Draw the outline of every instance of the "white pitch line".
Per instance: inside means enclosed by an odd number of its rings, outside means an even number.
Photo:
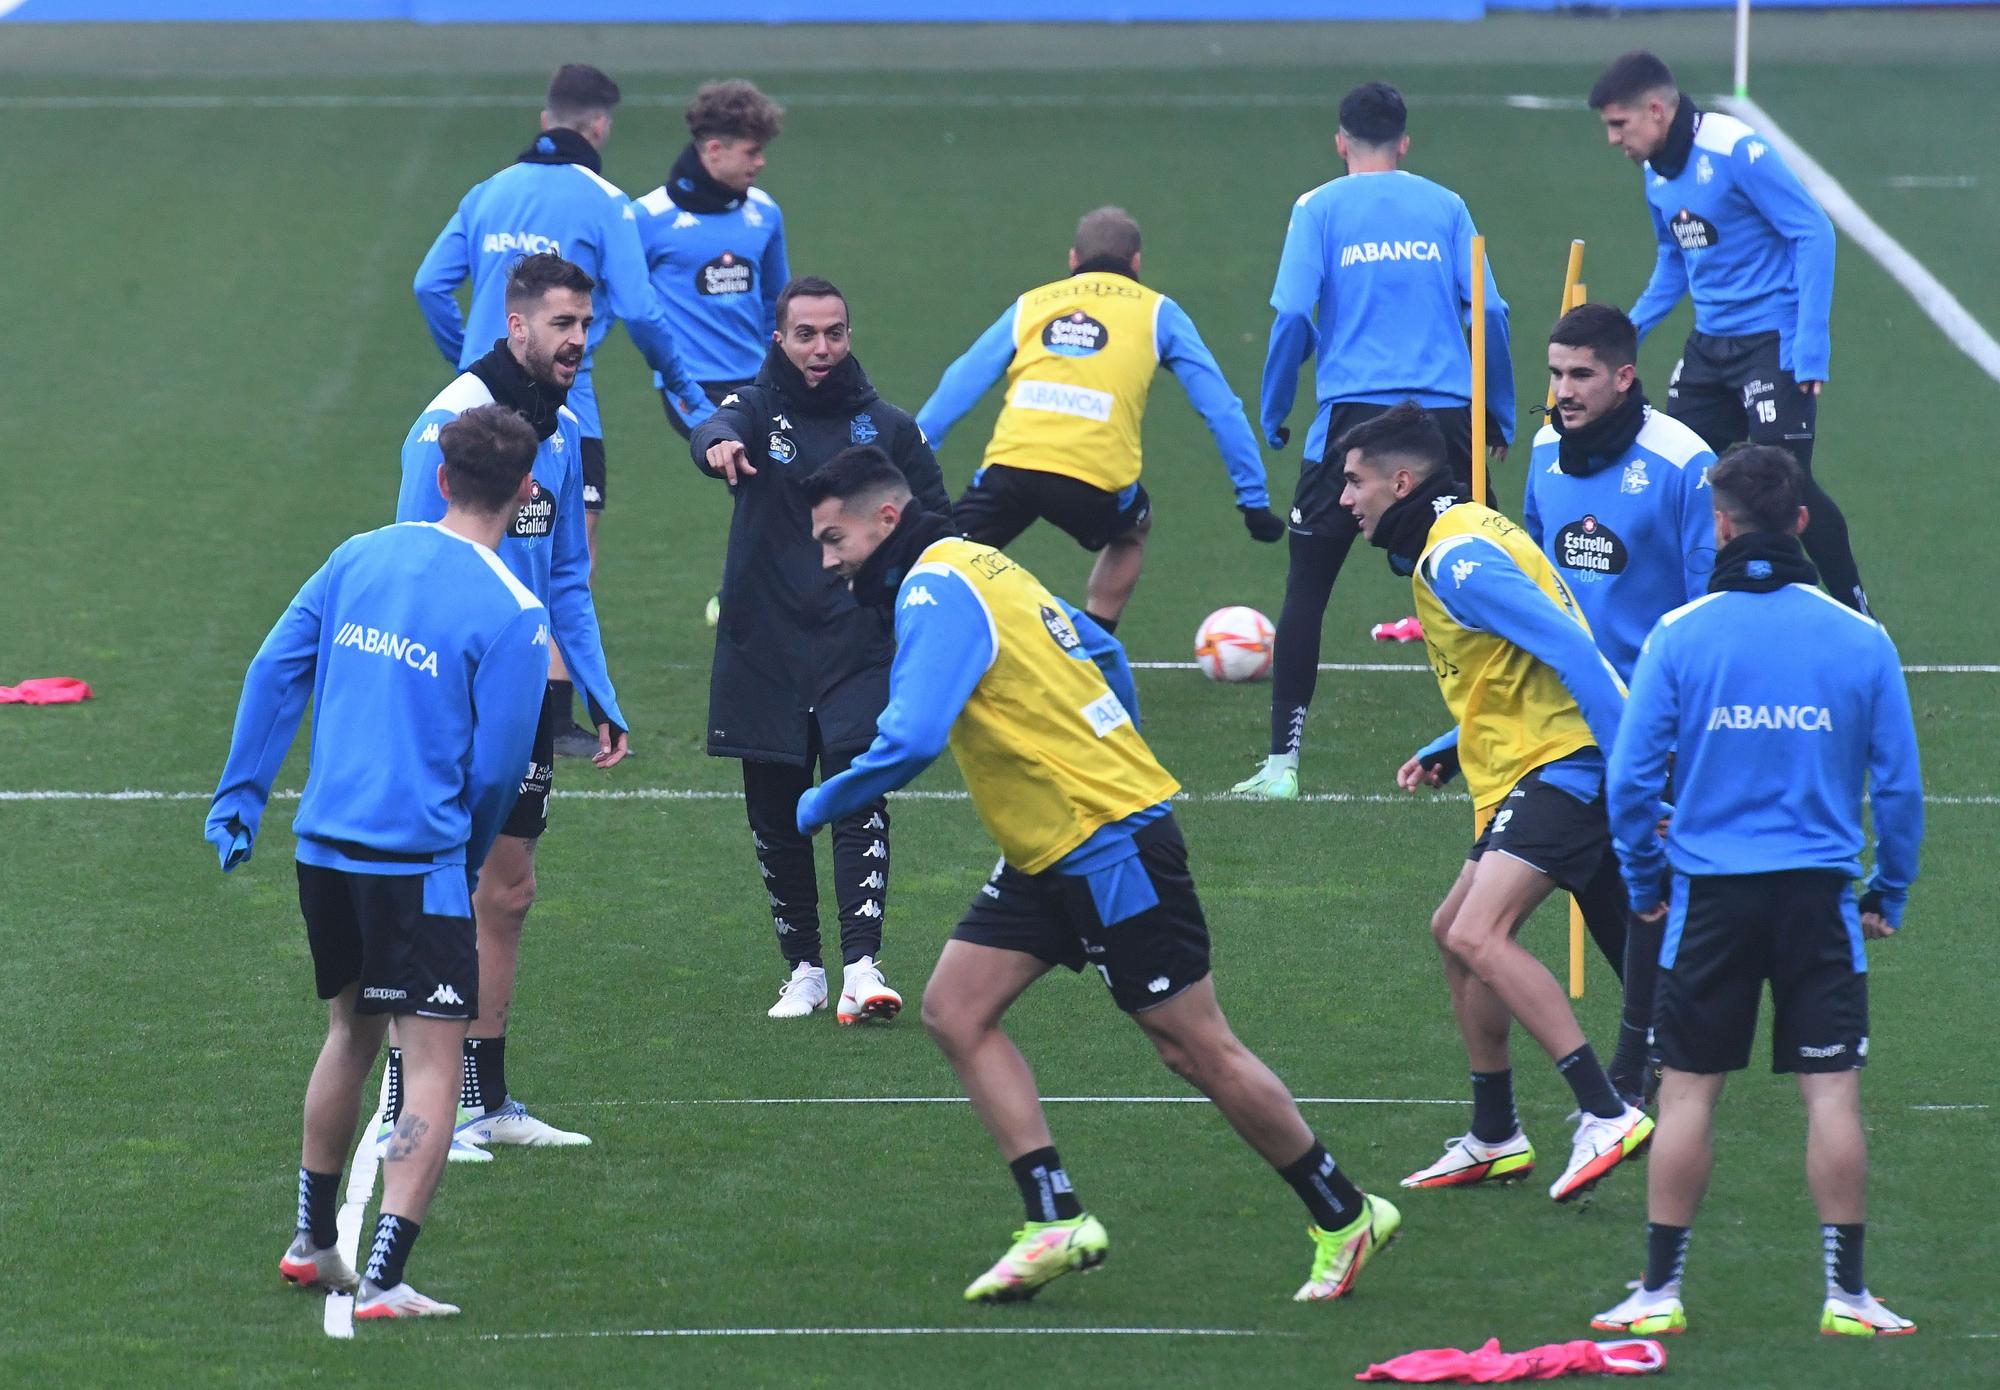
[[[1316,669],[1323,671],[1355,673],[1427,673],[1430,669],[1426,663],[1381,662],[1377,663],[1320,663]],[[1948,664],[1921,663],[1902,665],[1904,674],[2000,674],[2000,664]],[[1191,661],[1130,661],[1133,669],[1191,671],[1201,669],[1198,662]]]
[[[2000,344],[1929,270],[1861,208],[1851,195],[1753,100],[1742,98],[1722,100],[1721,105],[1748,123],[1777,150],[1830,217],[1855,242],[1892,276],[1951,341],[1993,379],[2000,382]]]
[[[965,1096],[906,1096],[902,1097],[810,1097],[655,1099],[614,1099],[570,1102],[580,1106],[609,1107],[697,1106],[740,1107],[843,1105],[969,1105]],[[1211,1101],[1201,1096],[1045,1096],[1040,1098],[1042,1104],[1206,1105]],[[1295,1097],[1295,1103],[1302,1105],[1399,1106],[1453,1106],[1470,1103],[1463,1099],[1339,1097]]]
[[[1264,798],[1230,792],[1183,793],[1172,799],[1177,802],[1270,805],[1294,804],[1389,805],[1415,809],[1466,809],[1463,799],[1452,795],[1420,796],[1404,793],[1335,792],[1301,794],[1291,802],[1271,802]],[[196,791],[138,790],[103,791],[40,789],[32,790],[0,790],[0,803],[103,803],[200,802],[209,800],[213,793]],[[735,802],[743,793],[734,790],[656,788],[567,790],[558,787],[551,794],[560,800],[604,802],[641,801]],[[1943,806],[2000,806],[2000,794],[1926,794],[1924,804]],[[892,800],[962,802],[970,798],[964,791],[906,791],[890,792]],[[297,789],[273,792],[272,801],[294,801],[300,798]]]
[[[1293,93],[1250,92],[986,93],[951,90],[932,93],[840,92],[773,94],[783,105],[798,107],[885,109],[1004,109],[1011,110],[1107,108],[1198,110],[1231,109],[1334,108],[1342,98],[1337,92]],[[89,110],[394,109],[443,110],[500,108],[531,109],[517,94],[266,93],[262,94],[154,93],[146,94],[53,94],[0,96],[0,110]],[[1441,94],[1405,97],[1414,106],[1573,112],[1587,109],[1582,99],[1531,94]],[[642,93],[625,95],[624,106],[679,108],[686,102],[686,93]]]
[[[1036,1327],[983,1325],[948,1327],[808,1327],[672,1328],[529,1332],[480,1334],[478,1340],[535,1340],[629,1338],[737,1338],[916,1336],[1079,1336],[1216,1338],[1285,1337],[1298,1335],[1282,1331],[1188,1327]]]

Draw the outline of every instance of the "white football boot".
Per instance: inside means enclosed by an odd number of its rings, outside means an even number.
[[[837,1021],[844,1027],[871,1020],[886,1021],[893,1019],[903,1006],[900,994],[887,985],[879,965],[872,957],[864,956],[844,967],[843,988],[837,1008]]]
[[[778,1000],[768,1011],[768,1017],[780,1019],[808,1017],[812,1012],[826,1007],[828,1000],[828,986],[824,969],[801,962],[795,968],[781,989]]]

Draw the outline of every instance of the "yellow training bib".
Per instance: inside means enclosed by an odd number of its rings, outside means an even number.
[[[985,453],[983,464],[1062,474],[1115,494],[1138,480],[1142,468],[1141,421],[1158,362],[1156,321],[1162,295],[1124,274],[1091,271],[1042,286],[1020,296],[1015,309],[1015,354],[1006,374],[1006,400]]]
[[[950,742],[978,814],[1008,863],[1029,874],[1046,870],[1101,828],[1172,797],[1180,786],[1155,758],[1093,661],[1059,602],[1028,571],[996,549],[950,537],[928,546],[904,583],[902,603],[918,602],[924,575],[957,575],[968,583],[986,613],[997,654],[951,729]]]
[[[1465,628],[1453,618],[1433,590],[1439,580],[1450,581],[1453,564],[1489,562],[1486,547],[1467,544],[1473,536],[1492,543],[1588,634],[1588,623],[1546,557],[1521,528],[1494,510],[1465,502],[1444,512],[1433,524],[1411,580],[1431,665],[1441,692],[1460,729],[1459,762],[1477,812],[1493,806],[1530,770],[1596,743],[1577,704],[1555,671],[1530,653],[1494,633]]]

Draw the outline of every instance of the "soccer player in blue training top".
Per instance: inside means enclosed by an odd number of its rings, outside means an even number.
[[[712,407],[686,366],[665,306],[650,284],[633,207],[621,190],[601,176],[601,150],[609,140],[620,89],[606,74],[589,65],[567,64],[552,76],[541,115],[541,132],[515,162],[468,191],[415,273],[414,292],[436,345],[455,369],[466,371],[507,334],[506,276],[514,263],[528,253],[555,253],[581,268],[595,283],[594,315],[584,354],[566,398],[581,433],[585,533],[594,558],[597,521],[608,496],[606,453],[592,376],[592,356],[613,324],[623,319],[635,345],[694,420],[704,419]],[[567,723],[571,702],[570,676],[557,652],[552,673],[566,721],[556,750],[566,756],[591,757],[597,748],[589,730]],[[470,312],[463,314],[454,295],[470,280]]]
[[[653,287],[661,299],[688,368],[712,404],[756,379],[775,331],[777,295],[791,279],[782,214],[775,200],[755,184],[766,163],[766,148],[782,132],[783,109],[748,81],[735,79],[702,85],[684,113],[692,137],[677,157],[664,183],[634,202]],[[691,429],[674,394],[656,374],[669,425],[685,440]]]
[[[1007,394],[978,471],[952,512],[965,537],[1004,549],[1038,519],[1048,519],[1097,557],[1087,583],[1085,611],[1108,632],[1114,631],[1140,576],[1152,505],[1141,482],[1141,425],[1155,371],[1164,365],[1177,377],[1215,439],[1231,477],[1237,506],[1253,539],[1275,543],[1284,527],[1270,511],[1265,472],[1247,416],[1188,315],[1170,298],[1140,283],[1141,237],[1137,221],[1121,207],[1101,207],[1080,218],[1068,257],[1069,275],[1022,294],[945,372],[917,419],[935,448],[993,384],[1006,376]]]
[[[1867,1160],[1858,1081],[1870,1049],[1864,939],[1884,939],[1900,929],[1923,834],[1923,793],[1911,710],[1896,648],[1878,624],[1825,596],[1797,537],[1808,524],[1805,472],[1776,446],[1737,445],[1710,472],[1718,556],[1707,595],[1664,616],[1645,644],[1608,776],[1612,819],[1634,911],[1667,922],[1654,1030],[1665,1068],[1649,1168],[1647,1261],[1640,1289],[1591,1321],[1596,1328],[1650,1336],[1687,1327],[1679,1288],[1691,1227],[1712,1171],[1712,1118],[1729,1073],[1747,1068],[1765,981],[1773,999],[1772,1070],[1796,1073],[1808,1117],[1806,1175],[1820,1217],[1826,1284],[1820,1331],[1855,1336],[1906,1334],[1917,1330],[1870,1295],[1862,1272]],[[1653,827],[1671,754],[1677,798],[1663,853],[1673,870],[1671,899],[1661,900],[1662,849]],[[1862,869],[1864,783],[1877,838],[1876,866],[1858,905],[1850,884]]]
[[[1638,50],[1617,58],[1592,87],[1588,104],[1600,114],[1609,142],[1641,167],[1645,196],[1659,245],[1655,268],[1631,315],[1642,339],[1691,294],[1696,320],[1669,385],[1667,408],[1717,451],[1745,440],[1785,447],[1806,473],[1811,522],[1803,543],[1836,599],[1866,613],[1868,605],[1843,514],[1811,474],[1817,407],[1828,373],[1836,235],[1829,219],[1767,141],[1735,116],[1699,110],[1656,55]]]
[[[424,1297],[404,1280],[404,1270],[451,1146],[464,1032],[481,1004],[470,891],[479,865],[517,794],[547,668],[548,611],[493,553],[518,510],[533,494],[534,435],[512,410],[490,405],[460,415],[442,429],[439,489],[449,502],[437,523],[391,526],[350,539],[307,581],[262,645],[246,676],[229,754],[204,827],[226,873],[251,857],[267,802],[310,697],[313,708],[309,775],[293,825],[300,899],[320,997],[329,1001],[327,1034],[306,1092],[296,1238],[279,1263],[282,1277],[300,1286],[358,1291],[357,1320],[455,1314],[459,1308]],[[365,1270],[360,1280],[335,1245],[341,1167],[353,1141],[362,1088],[393,1016],[409,1061],[402,1112],[385,1149],[383,1202]]]
[[[1397,773],[1401,787],[1437,786],[1462,768],[1473,801],[1477,837],[1432,923],[1472,1076],[1473,1124],[1437,1161],[1403,1179],[1404,1187],[1429,1188],[1520,1178],[1533,1169],[1535,1153],[1516,1116],[1509,1051],[1510,1024],[1517,1019],[1547,1052],[1575,1095],[1579,1114],[1569,1162],[1549,1192],[1558,1203],[1574,1200],[1647,1143],[1653,1121],[1620,1097],[1581,1030],[1559,983],[1515,938],[1523,923],[1556,886],[1576,894],[1594,937],[1616,970],[1623,967],[1625,912],[1603,795],[1604,755],[1615,739],[1624,693],[1559,575],[1521,529],[1490,508],[1463,499],[1448,466],[1444,434],[1422,409],[1410,402],[1355,426],[1332,446],[1343,462],[1344,500],[1370,543],[1387,551],[1392,571],[1410,576],[1437,685],[1457,723],[1454,734],[1411,757]]]
[[[1315,1259],[1298,1301],[1338,1299],[1401,1225],[1396,1207],[1355,1187],[1308,1128],[1286,1086],[1235,1037],[1218,1005],[1209,965],[1209,937],[1169,798],[1179,789],[1141,738],[1131,671],[1118,642],[1000,551],[954,535],[947,519],[914,504],[907,481],[881,451],[863,446],[839,455],[806,481],[825,564],[850,579],[857,601],[894,611],[897,643],[889,700],[872,746],[845,771],[799,798],[797,827],[808,834],[917,777],[949,744],[1002,859],[947,943],[923,994],[923,1018],[1013,1173],[1028,1215],[1007,1253],[964,1291],[968,1302],[1023,1302],[1059,1275],[1100,1265],[1109,1250],[1105,1227],[1084,1209],[1053,1146],[1031,1070],[1000,1024],[1013,1001],[1053,966],[1094,966],[1168,1066],[1209,1097],[1236,1131],[1292,1186],[1311,1214]]]
[[[1409,147],[1404,100],[1392,85],[1371,81],[1346,94],[1340,106],[1336,146],[1349,172],[1300,196],[1292,210],[1270,303],[1275,313],[1262,380],[1261,423],[1271,448],[1284,448],[1301,365],[1316,353],[1316,412],[1306,438],[1290,522],[1290,560],[1284,603],[1276,626],[1269,751],[1264,767],[1234,788],[1239,794],[1295,799],[1304,723],[1316,686],[1322,627],[1332,589],[1358,530],[1342,501],[1342,464],[1327,448],[1351,427],[1409,399],[1431,411],[1446,435],[1451,475],[1469,492],[1471,475],[1471,361],[1464,329],[1470,303],[1472,218],[1458,194],[1400,168]],[[1488,269],[1486,273],[1487,396],[1492,454],[1503,458],[1516,422],[1506,307]]]
[[[506,277],[507,336],[441,392],[413,424],[403,445],[397,520],[426,521],[441,518],[448,503],[436,483],[443,428],[467,409],[498,402],[524,417],[536,437],[533,496],[509,525],[496,551],[508,568],[548,609],[555,643],[582,686],[597,729],[594,765],[608,770],[630,752],[626,726],[608,675],[590,584],[590,559],[584,532],[579,422],[564,402],[586,353],[592,314],[592,280],[581,269],[550,252],[516,260]],[[552,681],[538,705],[541,718],[519,793],[486,861],[475,902],[483,1007],[466,1042],[463,1109],[452,1156],[477,1161],[489,1157],[479,1145],[567,1146],[589,1144],[584,1134],[556,1129],[529,1113],[509,1093],[505,1067],[507,1028],[525,919],[536,895],[535,846],[547,826],[556,730],[569,716],[569,689]],[[383,1126],[394,1125],[399,1099],[400,1058],[392,1048],[390,1095]]]
[[[1649,406],[1636,374],[1637,333],[1629,319],[1613,305],[1581,304],[1560,318],[1549,337],[1548,362],[1557,403],[1533,443],[1523,502],[1522,526],[1547,557],[1582,611],[1599,649],[1624,681],[1629,682],[1640,646],[1660,616],[1705,591],[1714,556],[1714,532],[1706,472],[1716,457],[1690,428]],[[1646,1057],[1660,942],[1659,924],[1629,919],[1624,955],[1624,1012],[1610,1074],[1626,1098],[1651,1092],[1654,1071]]]

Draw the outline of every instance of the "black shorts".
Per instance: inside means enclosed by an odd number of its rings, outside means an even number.
[[[607,468],[605,448],[602,438],[585,438],[581,439],[581,464],[585,512],[600,512],[604,510],[607,492]]]
[[[996,465],[980,469],[953,509],[954,520],[966,538],[998,548],[1006,547],[1038,519],[1048,520],[1092,553],[1132,532],[1150,517],[1150,497],[1138,482],[1113,493],[1063,474]]]
[[[533,742],[530,762],[521,784],[519,795],[499,833],[523,839],[536,839],[546,831],[554,767],[554,741],[559,730],[567,727],[572,718],[570,709],[560,700],[552,682],[545,690],[541,714]]]
[[[660,394],[668,423],[673,432],[685,441],[691,439],[691,430],[676,408],[670,394],[662,387]],[[699,383],[712,404],[719,405],[728,394],[752,383],[748,379],[740,381],[720,381]]]
[[[478,1009],[478,962],[476,934],[464,865],[443,865],[410,874],[372,874],[297,863],[299,898],[308,936],[319,998],[331,999],[358,980],[355,1012],[369,1014],[409,1014],[448,1019],[473,1019]]]
[[[1718,454],[1732,444],[1747,441],[1786,447],[1809,469],[1815,433],[1818,397],[1800,391],[1795,376],[1779,366],[1780,338],[1776,331],[1733,338],[1692,332],[1670,380],[1666,413],[1695,431]]]
[[[1847,875],[1822,871],[1791,871],[1739,876],[1676,877],[1662,953],[1653,1024],[1655,1044],[1667,1068],[1711,1075],[1748,1067],[1763,987],[1768,980],[1774,1007],[1772,1071],[1825,1074],[1865,1066],[1868,1048],[1867,974],[1858,910]]]
[[[1048,870],[1032,876],[1004,863],[997,867],[953,932],[954,940],[1023,953],[1077,971],[1090,964],[1103,976],[1118,1007],[1134,1014],[1169,1001],[1210,974],[1209,934],[1187,865],[1186,847],[1171,813],[1144,827],[1135,837],[1139,866],[1157,902],[1106,926],[1089,879]]]
[[[1507,794],[1467,853],[1467,860],[1477,862],[1487,851],[1503,853],[1540,871],[1563,889],[1582,898],[1603,882],[1607,861],[1614,876],[1617,868],[1608,823],[1607,806],[1602,794],[1588,804],[1542,779],[1550,763],[1526,773]]]
[[[1336,458],[1328,460],[1304,460],[1289,519],[1290,531],[1295,535],[1353,539],[1359,528],[1351,512],[1339,504],[1344,488],[1343,461]],[[1447,463],[1454,476],[1469,486],[1471,478],[1471,416],[1469,407],[1439,407],[1426,411],[1443,429],[1447,446]],[[1387,412],[1392,406],[1362,402],[1340,402],[1331,406],[1326,449],[1331,455],[1339,438],[1352,427]]]

